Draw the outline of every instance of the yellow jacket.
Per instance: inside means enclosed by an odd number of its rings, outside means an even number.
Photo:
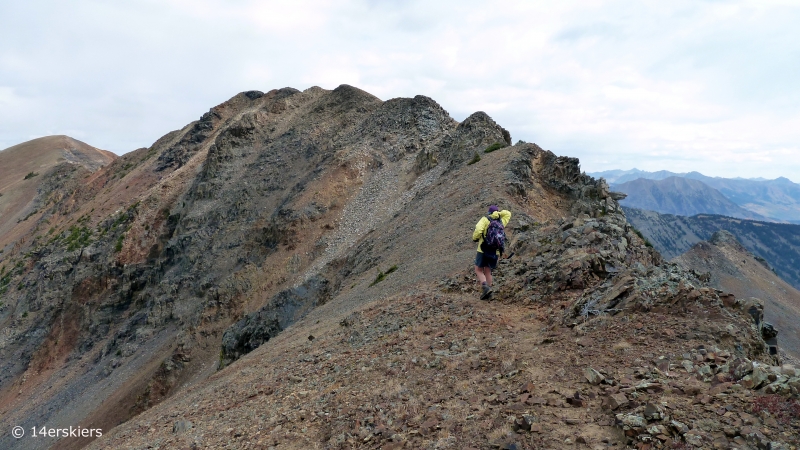
[[[485,216],[478,221],[475,227],[472,238],[474,241],[478,242],[477,252],[483,253],[481,249],[481,245],[483,242],[484,236],[490,223],[489,219]],[[506,210],[496,211],[490,215],[494,219],[500,219],[504,227],[507,225],[511,217],[510,211]]]

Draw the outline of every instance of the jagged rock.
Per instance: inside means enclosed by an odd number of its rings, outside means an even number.
[[[613,411],[628,404],[628,399],[625,394],[620,392],[615,394],[610,395],[604,399],[604,405],[609,409]]]
[[[681,422],[676,420],[673,420],[669,423],[678,434],[682,435],[688,432],[689,432],[689,427],[685,424]]]
[[[740,435],[744,438],[747,443],[759,449],[769,449],[769,439],[760,431],[752,427],[744,427],[739,430]]]
[[[749,389],[759,389],[763,385],[769,382],[769,373],[763,366],[759,366],[754,368],[752,373],[742,379],[742,385]]]
[[[591,385],[597,385],[601,383],[604,379],[602,375],[594,369],[589,367],[584,370],[584,376]]]
[[[688,432],[683,435],[684,440],[689,444],[695,447],[701,448],[704,446],[703,441],[703,437],[700,435],[693,432]]]
[[[524,415],[515,419],[513,429],[518,432],[521,431],[530,432],[532,426],[536,421],[536,417],[529,415]]]
[[[729,373],[737,380],[741,379],[753,371],[753,362],[745,358],[737,358],[730,364],[729,369]]]
[[[173,426],[173,433],[182,433],[189,430],[193,428],[193,426],[192,422],[185,420],[179,420],[181,421],[176,421]]]
[[[616,417],[617,421],[621,424],[624,430],[639,429],[644,429],[647,424],[645,418],[637,414],[617,414]]]
[[[660,420],[664,418],[664,413],[663,409],[658,406],[651,403],[645,405],[643,412],[645,418],[650,421],[655,420]]]
[[[125,161],[146,164],[123,183],[153,183],[159,191],[133,208],[98,223],[107,234],[85,249],[69,252],[52,245],[16,274],[10,289],[36,285],[46,298],[75,298],[76,324],[109,341],[85,339],[70,357],[80,361],[94,344],[96,361],[113,377],[130,367],[131,343],[152,350],[155,341],[178,347],[211,343],[222,326],[239,319],[222,334],[222,365],[227,364],[294,324],[299,327],[276,346],[289,351],[244,360],[214,376],[212,392],[201,378],[208,373],[184,373],[178,355],[165,359],[149,389],[148,403],[167,399],[163,409],[175,408],[169,386],[198,375],[197,389],[179,391],[193,400],[194,421],[204,421],[204,439],[252,439],[255,446],[283,445],[278,439],[316,437],[335,447],[391,447],[421,436],[441,446],[459,445],[450,438],[501,430],[509,416],[516,419],[513,428],[541,433],[545,443],[560,430],[572,428],[571,443],[587,441],[579,436],[591,422],[611,427],[616,416],[629,436],[668,446],[670,417],[709,425],[712,431],[693,430],[706,446],[722,444],[718,423],[735,421],[752,394],[730,384],[727,373],[749,375],[747,366],[733,364],[732,355],[763,361],[758,346],[763,343],[738,309],[720,310],[719,293],[706,287],[700,275],[663,261],[628,224],[609,186],[582,173],[577,159],[559,157],[532,144],[521,144],[484,157],[503,162],[490,184],[463,189],[454,174],[475,173],[478,166],[464,166],[464,157],[511,138],[486,115],[477,114],[459,125],[428,97],[382,101],[348,85],[334,90],[247,92],[212,110],[206,117]],[[448,298],[419,280],[459,270],[458,252],[439,252],[437,246],[463,243],[437,231],[456,222],[431,216],[431,198],[455,212],[478,210],[478,203],[504,203],[527,210],[511,219],[509,250],[516,253],[496,270],[497,296],[506,304],[491,313],[518,309],[520,322],[499,320],[461,294],[474,292],[474,279],[463,273],[443,284]],[[516,392],[508,382],[527,375],[528,351],[519,347],[528,332],[553,372]],[[445,371],[464,380],[481,374],[476,399],[432,378]],[[334,296],[331,323],[296,322],[313,308]],[[41,327],[22,331],[37,339],[59,323],[70,311],[55,308]],[[260,416],[259,437],[232,423],[243,415]],[[711,386],[674,370],[681,361],[715,383]],[[156,442],[168,428],[147,425],[136,437]],[[396,263],[402,268],[379,284],[369,285],[372,275]],[[521,414],[530,409],[560,419],[544,426]],[[48,304],[32,290],[24,305],[47,311]],[[403,382],[379,390],[362,387],[401,377]],[[194,338],[170,340],[173,327]],[[409,418],[400,418],[394,405],[408,405]],[[414,275],[403,274],[403,264],[414,260]],[[462,412],[475,415],[463,424],[455,423]],[[418,257],[430,248],[437,249],[435,258]],[[19,349],[13,355],[33,355],[35,348]],[[438,309],[449,317],[433,326]],[[592,385],[575,393],[583,378]],[[607,412],[597,411],[597,394]],[[418,236],[431,244],[414,246]],[[0,346],[15,344],[3,335]],[[450,339],[467,328],[462,340]],[[588,410],[561,410],[567,405]],[[284,121],[288,116],[310,120]],[[122,250],[112,250],[121,238]]]

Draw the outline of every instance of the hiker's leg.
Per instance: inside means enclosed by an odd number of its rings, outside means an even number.
[[[486,282],[489,286],[492,286],[492,269],[489,267],[485,267],[484,270],[484,274]]]
[[[478,267],[476,264],[475,269],[475,271],[479,284],[483,284],[487,282],[486,278],[484,274],[484,268]]]

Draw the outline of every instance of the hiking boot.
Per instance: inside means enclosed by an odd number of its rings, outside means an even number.
[[[485,284],[483,285],[482,286],[482,294],[480,298],[482,300],[486,300],[490,298],[493,292],[492,288]]]

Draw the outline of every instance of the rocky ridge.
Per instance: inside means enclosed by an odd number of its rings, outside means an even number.
[[[372,301],[351,312],[339,308],[334,298],[187,394],[157,407],[115,431],[105,443],[116,448],[136,448],[141,445],[276,448],[552,448],[605,448],[621,445],[630,448],[791,448],[798,438],[797,370],[790,366],[777,366],[761,335],[762,315],[750,316],[750,306],[706,285],[697,274],[665,261],[630,228],[604,184],[579,174],[575,159],[557,157],[530,144],[509,148],[503,186],[519,200],[532,198],[537,189],[546,189],[567,203],[564,217],[541,222],[519,212],[509,225],[511,258],[502,260],[495,275],[499,288],[493,303],[477,301],[477,288],[467,267],[435,283],[409,286],[411,291]]]
[[[4,328],[0,412],[3,423],[102,426],[107,432],[100,441],[0,441],[0,445],[117,448],[161,447],[396,448],[519,448],[620,445],[664,447],[676,442],[712,442],[723,426],[716,412],[688,403],[687,382],[706,392],[740,360],[746,367],[730,378],[740,384],[759,367],[775,365],[753,320],[740,306],[726,304],[695,275],[665,262],[630,227],[609,186],[582,173],[577,159],[557,156],[533,144],[510,145],[510,135],[481,112],[458,124],[427,97],[382,101],[354,87],[342,86],[330,92],[318,88],[241,93],[186,127],[102,169],[80,184],[32,222],[53,224],[49,237],[30,240],[2,259],[8,305],[0,314]],[[469,237],[476,218],[493,202],[513,211],[509,249],[515,255],[500,265],[496,303],[477,302],[470,268],[475,249]],[[690,430],[640,430],[615,415],[639,413],[640,402],[669,402],[673,393],[679,406],[670,416],[706,421]],[[662,380],[651,368],[652,359],[677,365],[676,390],[636,389],[630,378]],[[766,421],[779,413],[758,416],[759,432],[777,444],[795,439],[797,417],[778,428]],[[750,401],[764,392],[743,397],[725,421],[755,414]],[[783,405],[794,401],[789,367],[775,394]],[[617,394],[615,386],[630,400],[626,406],[603,410],[604,398]],[[739,427],[727,442],[746,439],[750,432]],[[713,361],[699,361],[700,349],[714,354]],[[591,367],[607,382],[585,378]]]

